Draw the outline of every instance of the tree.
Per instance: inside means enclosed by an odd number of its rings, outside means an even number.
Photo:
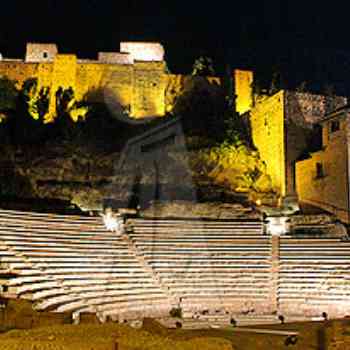
[[[213,67],[213,61],[210,57],[204,56],[202,56],[195,60],[195,61],[193,65],[192,75],[197,76],[213,76],[215,75],[215,71]]]
[[[23,97],[27,107],[28,114],[34,119],[44,124],[44,121],[49,109],[49,93],[50,89],[47,87],[38,88],[38,82],[36,78],[32,78],[27,80],[23,83],[22,90]]]
[[[18,94],[19,93],[17,88],[16,87],[16,82],[11,80],[6,77],[1,77],[0,80],[0,123],[8,118],[10,114],[14,113],[16,109],[16,105]]]
[[[308,83],[306,81],[302,81],[296,88],[296,92],[303,93],[307,92],[307,87]]]
[[[285,83],[281,72],[279,68],[278,67],[274,67],[272,75],[272,77],[269,92],[270,95],[272,95],[276,93],[280,90],[285,88]]]
[[[36,78],[30,78],[23,82],[22,86],[18,93],[15,103],[16,107],[15,113],[9,118],[8,127],[8,132],[10,135],[11,142],[15,144],[24,144],[43,143],[46,139],[47,130],[44,124],[45,115],[47,114],[49,102],[49,92],[48,88],[38,88],[38,83]]]
[[[212,139],[218,139],[223,136],[224,130],[224,113],[227,101],[226,102],[225,90],[219,85],[214,82],[210,82],[204,77],[197,76],[193,77],[188,77],[184,82],[184,87],[182,93],[177,98],[173,110],[173,115],[178,115],[183,117],[183,125],[186,135],[191,136],[200,136]]]
[[[61,86],[56,92],[56,117],[59,118],[65,117],[69,118],[73,121],[76,122],[84,120],[89,109],[88,104],[89,103],[79,102],[75,99],[74,91],[71,86],[67,89],[63,89]]]

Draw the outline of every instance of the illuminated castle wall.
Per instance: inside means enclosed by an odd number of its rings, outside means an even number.
[[[59,87],[66,88],[73,87],[77,101],[81,99],[87,94],[101,98],[105,95],[111,96],[134,117],[160,116],[165,114],[164,93],[166,80],[165,75],[164,48],[158,43],[138,43],[121,43],[121,52],[109,53],[99,52],[97,60],[80,59],[75,55],[59,54],[55,44],[27,44],[27,48],[25,60],[17,60],[4,58],[0,59],[0,75],[5,75],[14,80],[18,81],[20,87],[24,81],[30,78],[37,78],[39,87],[50,87],[51,98],[50,103],[51,113],[55,107],[55,93]]]
[[[254,96],[251,88],[252,72],[239,70],[239,74],[235,73],[236,105],[236,110],[241,114],[248,113],[254,145],[258,148],[261,158],[265,161],[268,173],[271,177],[273,186],[276,192],[282,196],[296,195],[295,164],[297,160],[307,148],[307,143],[314,124],[318,123],[327,113],[347,104],[347,99],[339,96],[328,96],[282,90],[271,96]]]
[[[54,119],[56,104],[56,91],[60,88],[73,88],[76,100],[80,100],[88,96],[90,100],[110,101],[113,109],[127,111],[131,117],[140,118],[152,116],[163,116],[167,112],[171,112],[177,97],[183,93],[186,79],[192,78],[191,76],[166,74],[163,47],[159,43],[121,42],[120,52],[99,52],[96,60],[81,59],[73,54],[59,54],[56,44],[27,44],[25,60],[0,58],[0,74],[17,81],[19,88],[28,78],[37,78],[39,87],[50,87],[50,102],[48,120]],[[312,127],[316,123],[328,112],[346,104],[346,98],[335,96],[326,96],[282,90],[272,96],[254,95],[252,87],[254,77],[252,71],[234,70],[233,74],[236,111],[241,115],[249,113],[253,141],[266,165],[268,173],[271,177],[274,189],[282,196],[296,195],[295,163],[307,146],[307,137]],[[213,91],[223,83],[219,77],[202,77],[212,84],[208,87]]]
[[[311,152],[308,158],[298,161],[296,165],[296,182],[299,199],[306,203],[312,204],[334,214],[343,222],[350,223],[349,171],[350,167],[349,153],[350,137],[350,114],[348,108],[342,108],[324,118],[320,123],[322,127],[322,146],[317,152]]]
[[[251,71],[235,69],[233,73],[234,82],[234,86],[235,100],[236,110],[239,114],[243,114],[247,112],[252,109],[253,103],[253,91],[252,87],[253,81],[253,72]]]
[[[272,181],[272,185],[276,192],[285,195],[286,191],[285,187],[285,174],[284,125],[283,121],[284,115],[284,92],[282,91],[258,104],[250,111],[250,119],[253,142],[258,149],[261,157],[265,161],[267,171],[270,176]]]

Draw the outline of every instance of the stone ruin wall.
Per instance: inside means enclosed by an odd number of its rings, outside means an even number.
[[[164,62],[153,62],[152,64],[144,62],[137,62],[134,64],[133,89],[133,100],[132,107],[133,105],[132,115],[136,115],[139,117],[145,117],[150,115],[159,116],[163,116],[165,113],[165,104],[164,100],[165,88],[165,84],[166,80],[164,70],[165,70],[165,66]]]
[[[266,164],[267,172],[271,177],[273,187],[278,194],[285,195],[285,166],[284,143],[284,125],[283,121],[284,115],[284,91],[280,91],[271,97],[260,100],[251,111],[250,124],[251,122],[252,137],[254,144],[258,149],[262,159]]]
[[[98,60],[100,63],[111,64],[133,64],[134,62],[133,58],[132,57],[129,53],[107,52],[99,52],[98,55]]]
[[[306,150],[308,143],[308,138],[311,134],[314,124],[318,122],[331,108],[337,108],[345,105],[348,102],[346,98],[337,96],[331,97],[306,93],[301,93],[284,90],[272,96],[260,99],[251,110],[251,125],[253,141],[259,150],[262,159],[266,162],[268,172],[272,178],[274,186],[281,195],[295,195],[295,162]]]
[[[29,44],[25,61],[17,60],[0,59],[0,75],[5,75],[18,82],[16,86],[21,87],[24,81],[30,78],[38,78],[39,87],[51,87],[51,96],[54,101],[54,93],[60,86],[64,88],[72,87],[78,100],[88,96],[94,101],[99,100],[108,100],[114,108],[119,104],[121,109],[128,111],[132,117],[163,116],[166,111],[170,112],[175,98],[184,88],[184,82],[193,76],[165,74],[165,61],[158,61],[164,57],[164,51],[161,46],[154,47],[155,44],[150,44],[146,51],[147,55],[143,57],[140,51],[146,44],[133,48],[121,43],[122,50],[132,50],[128,53],[98,52],[98,60],[82,60],[73,55],[56,54],[57,49],[55,45],[45,45]],[[248,99],[251,95],[250,84],[252,73],[243,71],[235,71],[239,106],[246,108],[252,102]],[[210,84],[221,86],[223,81],[217,77],[205,77]],[[48,59],[41,57],[45,51],[51,52]],[[142,58],[149,61],[137,61],[136,58]],[[157,60],[151,60],[152,54]],[[55,104],[51,102],[51,111]]]
[[[233,74],[234,78],[234,82],[236,98],[235,103],[237,112],[241,115],[251,110],[253,103],[253,90],[252,86],[253,82],[253,72],[251,71],[241,70],[235,69]]]
[[[345,106],[347,103],[347,98],[340,96],[331,96],[319,95],[308,93],[304,93],[287,91],[289,92],[286,95],[286,102],[287,106],[286,111],[286,116],[288,120],[292,119],[295,123],[306,126],[317,123],[322,117],[338,108]]]
[[[104,101],[112,108],[117,108],[117,105],[123,106],[128,112],[131,112],[133,90],[133,80],[134,68],[129,65],[103,64],[104,65],[93,63],[86,63],[77,65],[77,95],[79,99],[89,96],[89,99],[93,101]]]
[[[323,144],[324,146],[327,141],[327,147],[323,150],[317,152],[313,152],[309,158],[297,162],[296,167],[297,189],[300,200],[322,208],[334,214],[342,221],[349,223],[349,199],[347,195],[348,191],[348,183],[349,179],[348,170],[349,163],[347,145],[349,145],[348,139],[349,135],[347,135],[350,123],[349,116],[340,118],[340,128],[337,132],[328,134],[330,127],[330,121],[323,124],[324,136],[328,137]],[[317,178],[316,167],[316,163],[321,163],[324,171],[324,176]]]
[[[27,46],[26,53],[25,62],[35,62],[33,63],[42,62],[52,62],[57,54],[58,54],[58,50],[56,45],[54,44],[44,44],[32,43],[28,43]]]
[[[164,62],[164,53],[165,55],[164,49],[162,45],[158,43],[146,42],[121,42],[120,47],[120,53],[129,53],[133,59],[133,60],[138,61],[152,62],[153,61],[160,62]]]
[[[17,82],[16,86],[19,88],[22,86],[23,82],[30,78],[38,77],[39,67],[39,63],[24,63],[23,61],[11,60],[4,60],[0,62],[0,76],[7,76],[8,78]]]
[[[113,112],[117,108],[126,110],[133,117],[163,116],[165,112],[165,104],[164,99],[166,78],[164,62],[156,61],[142,62],[136,61],[132,64],[128,64],[135,59],[124,53],[100,53],[100,61],[88,60],[78,60],[75,55],[54,54],[55,50],[51,48],[51,57],[41,59],[44,50],[49,51],[45,45],[29,45],[26,61],[4,59],[0,61],[0,75],[6,76],[12,80],[16,80],[18,89],[28,79],[37,77],[39,87],[50,87],[51,91],[50,106],[50,112],[53,113],[55,104],[55,93],[59,87],[67,88],[72,87],[78,100],[88,96],[94,101],[105,100]]]
[[[333,110],[346,105],[347,101],[346,97],[336,96],[327,96],[296,92],[286,91],[285,98],[285,144],[286,166],[286,186],[288,194],[294,194],[296,189],[295,170],[295,162],[307,150],[308,142],[308,137],[310,137],[313,127],[318,121],[328,113]]]

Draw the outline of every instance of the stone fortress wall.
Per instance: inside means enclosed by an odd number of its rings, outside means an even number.
[[[250,112],[250,119],[253,141],[259,150],[260,155],[266,164],[267,171],[271,177],[273,188],[278,192],[285,196],[285,167],[284,138],[284,125],[283,121],[284,115],[284,92],[281,91],[271,97],[267,98],[256,104],[254,108]]]
[[[347,109],[340,109],[321,122],[322,130],[322,148],[316,152],[312,152],[308,158],[298,161],[296,165],[297,190],[300,200],[321,208],[336,215],[342,222],[350,223],[349,212],[349,135],[350,117]],[[331,124],[336,123],[336,128]]]
[[[272,179],[273,185],[277,193],[283,196],[296,195],[295,166],[296,162],[306,150],[309,137],[314,125],[318,123],[326,114],[340,107],[346,105],[347,101],[346,97],[336,96],[329,96],[285,90],[281,90],[272,96],[259,96],[251,101],[251,109],[248,111],[254,145],[258,148],[260,154],[267,167],[267,170]],[[244,105],[248,105],[246,101]]]
[[[154,43],[121,43],[121,52],[110,53],[100,52],[97,60],[81,60],[75,55],[59,54],[56,44],[38,44],[28,43],[25,60],[16,60],[4,58],[0,59],[0,75],[8,76],[10,79],[17,80],[20,87],[26,79],[37,78],[39,87],[50,87],[51,94],[50,107],[51,112],[55,105],[55,93],[59,87],[66,88],[72,87],[78,100],[87,95],[94,96],[99,99],[104,98],[106,94],[109,99],[113,99],[113,106],[125,109],[129,112],[130,116],[138,118],[152,116],[161,116],[165,114],[164,94],[166,78],[165,73],[164,50],[160,44]]]
[[[82,59],[73,54],[60,54],[56,44],[27,43],[25,59],[11,59],[0,56],[0,76],[4,76],[17,81],[18,87],[22,86],[23,82],[31,78],[37,78],[39,88],[50,87],[50,112],[54,114],[55,102],[55,93],[59,87],[66,88],[72,87],[77,101],[87,96],[91,99],[106,100],[118,113],[122,109],[127,111],[131,117],[140,118],[154,116],[163,116],[169,103],[168,92],[174,89],[174,81],[177,87],[183,88],[183,83],[178,84],[179,80],[187,79],[186,75],[174,75],[166,73],[166,65],[164,59],[164,48],[160,43],[140,42],[120,42],[120,52],[97,52],[97,60],[89,59]],[[235,70],[233,74],[235,83],[235,90],[237,111],[243,113],[251,108],[251,100],[253,75],[252,71]],[[206,77],[209,83],[219,86],[223,81],[218,77]]]
[[[57,54],[58,54],[58,50],[57,45],[53,44],[28,43],[26,49],[26,54],[25,61],[28,62],[52,62]]]
[[[105,101],[112,111],[117,114],[127,112],[131,117],[140,118],[155,116],[163,116],[166,112],[170,112],[176,97],[183,92],[186,80],[191,76],[167,74],[164,58],[164,49],[160,43],[136,42],[121,42],[119,52],[98,52],[96,60],[82,59],[73,54],[60,54],[55,44],[44,44],[28,43],[25,60],[0,58],[0,74],[17,81],[20,87],[28,78],[37,78],[39,88],[50,87],[50,103],[48,119],[53,120],[55,113],[55,105],[56,91],[61,87],[65,89],[72,87],[77,101],[87,97],[93,101]],[[252,87],[254,76],[252,71],[235,69],[233,74],[236,111],[241,115],[248,113],[253,141],[266,165],[268,173],[271,177],[274,189],[282,197],[296,194],[295,164],[307,147],[307,137],[314,125],[326,114],[346,104],[348,99],[338,96],[328,96],[282,90],[272,96],[254,95]],[[223,83],[219,77],[206,77],[212,91]]]

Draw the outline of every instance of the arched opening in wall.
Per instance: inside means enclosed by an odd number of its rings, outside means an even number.
[[[48,53],[47,52],[43,52],[43,58],[46,59],[48,58]]]

